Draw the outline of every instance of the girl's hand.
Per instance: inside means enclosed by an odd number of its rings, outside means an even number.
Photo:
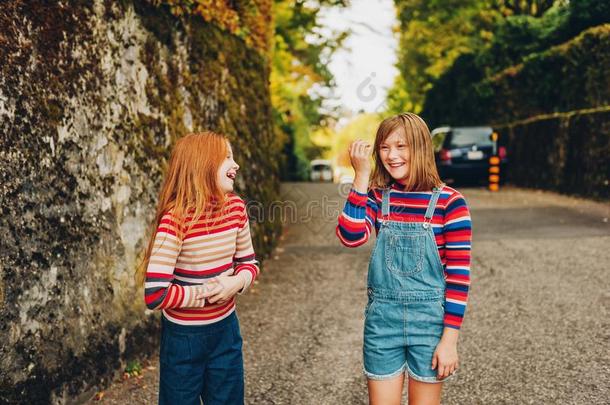
[[[371,159],[372,148],[371,144],[365,141],[359,139],[352,142],[349,146],[348,150],[351,164],[355,171],[356,176],[360,176],[364,177],[368,179],[371,171]]]
[[[371,146],[368,142],[358,139],[351,143],[348,150],[351,164],[355,172],[355,177],[353,183],[353,188],[360,193],[367,193],[368,189],[368,184],[371,171]]]
[[[440,380],[452,375],[458,368],[458,363],[457,342],[452,339],[447,339],[443,336],[436,348],[432,360],[432,369],[437,369],[437,378]]]
[[[207,288],[205,293],[203,294],[210,304],[222,304],[226,302],[234,296],[245,287],[245,278],[239,275],[233,275],[231,276],[222,274],[207,281]]]

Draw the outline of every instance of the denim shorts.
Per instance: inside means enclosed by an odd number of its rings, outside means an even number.
[[[363,351],[364,372],[367,378],[375,380],[391,379],[405,372],[412,378],[419,381],[430,383],[445,382],[447,378],[441,380],[437,379],[437,369],[432,369],[432,358],[443,332],[444,309],[442,300],[438,300],[402,302],[369,297],[369,301],[365,310],[364,340]]]
[[[188,326],[176,324],[162,317],[162,332],[160,354],[159,404],[200,405],[200,397],[205,405],[240,405],[244,403],[244,375],[242,349],[242,340],[237,316],[234,312],[226,318],[213,324]]]

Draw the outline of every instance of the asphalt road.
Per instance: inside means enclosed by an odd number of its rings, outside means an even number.
[[[471,208],[473,220],[473,258],[470,300],[459,343],[460,369],[455,380],[445,385],[442,404],[607,404],[610,397],[610,364],[608,311],[610,307],[610,205],[543,192],[506,188],[497,194],[474,188],[462,190]],[[246,378],[246,403],[251,404],[367,404],[367,396],[361,358],[363,311],[366,300],[366,268],[373,243],[354,249],[343,248],[334,234],[337,214],[342,207],[344,191],[332,184],[288,183],[283,185],[282,210],[287,227],[273,258],[266,261],[261,277],[248,294],[239,298],[238,309],[244,343]],[[158,365],[152,358],[141,377],[116,384],[105,391],[101,403],[134,404],[156,402]]]

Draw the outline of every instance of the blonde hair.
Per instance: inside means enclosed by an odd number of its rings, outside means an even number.
[[[404,138],[409,152],[409,162],[407,178],[404,184],[405,190],[414,191],[428,191],[435,187],[441,187],[443,183],[440,178],[435,163],[433,146],[429,130],[425,122],[418,115],[411,113],[403,113],[386,119],[379,125],[376,135],[373,154],[375,164],[370,183],[371,187],[382,188],[388,187],[393,180],[384,166],[379,152],[382,143],[393,133],[400,131]]]
[[[193,218],[200,218],[204,213],[209,216],[222,211],[226,201],[226,196],[218,183],[217,176],[218,171],[228,152],[228,141],[225,136],[209,131],[188,134],[177,141],[171,154],[166,174],[160,190],[155,217],[151,225],[149,241],[142,260],[136,271],[136,282],[138,286],[144,283],[146,271],[154,245],[157,229],[163,216],[167,213],[171,213],[180,241],[196,221],[191,221],[190,226],[185,230],[185,223],[187,215]]]

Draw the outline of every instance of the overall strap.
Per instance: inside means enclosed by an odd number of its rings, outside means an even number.
[[[436,186],[433,190],[433,192],[428,205],[426,212],[425,211],[424,227],[427,228],[431,222],[441,191],[442,188],[437,188]]]
[[[382,204],[381,209],[382,219],[384,219],[385,220],[388,216],[389,218],[390,206],[389,201],[390,193],[390,189],[388,188],[384,188],[382,192]]]

